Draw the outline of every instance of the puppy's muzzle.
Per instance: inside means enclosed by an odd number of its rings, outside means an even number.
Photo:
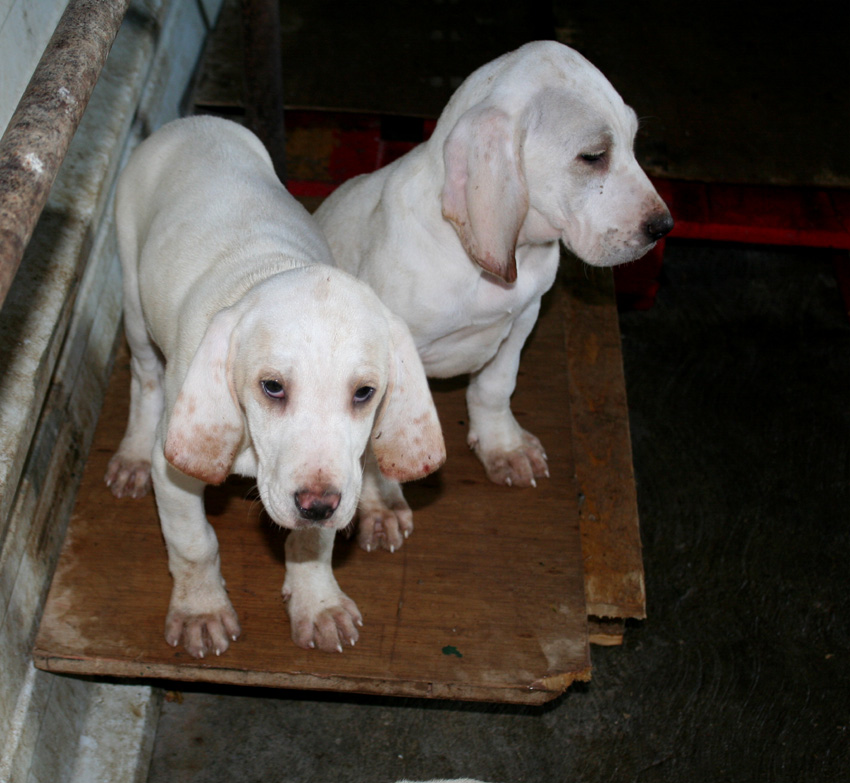
[[[320,492],[308,489],[302,489],[294,493],[294,502],[300,517],[310,522],[321,522],[330,518],[338,508],[341,498],[340,493],[333,490],[327,490]]]
[[[656,242],[668,234],[674,226],[674,222],[672,216],[666,211],[652,216],[647,222],[644,227],[645,234],[651,241]]]

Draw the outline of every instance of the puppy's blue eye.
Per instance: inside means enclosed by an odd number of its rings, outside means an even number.
[[[269,398],[279,400],[284,399],[286,395],[284,387],[279,381],[273,380],[263,380],[260,382],[263,391]]]
[[[364,386],[357,389],[354,394],[354,404],[362,404],[368,402],[373,396],[375,392],[374,387]]]

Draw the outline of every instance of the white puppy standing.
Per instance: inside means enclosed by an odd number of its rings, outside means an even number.
[[[494,482],[527,487],[549,472],[541,441],[518,425],[510,408],[522,348],[537,319],[541,297],[554,283],[559,261],[559,241],[590,265],[607,266],[632,261],[645,253],[673,227],[671,215],[635,159],[632,149],[638,120],[604,76],[576,51],[555,42],[532,42],[480,68],[459,87],[442,114],[430,139],[384,169],[346,181],[315,213],[340,266],[370,284],[385,303],[408,323],[428,376],[441,378],[471,373],[467,394],[470,443]],[[364,479],[359,541],[363,547],[397,548],[412,528],[412,516],[398,485],[371,471]]]
[[[286,542],[285,594],[295,644],[332,651],[357,641],[361,616],[354,602],[341,591],[331,571],[334,534],[353,519],[361,489],[361,459],[369,442],[376,467],[397,482],[421,477],[439,467],[445,457],[442,435],[420,361],[406,325],[383,306],[369,287],[334,267],[330,250],[312,218],[283,188],[274,173],[268,152],[254,135],[232,122],[199,116],[168,124],[138,147],[120,178],[116,198],[116,223],[124,278],[125,328],[131,351],[131,404],[126,433],[105,478],[116,497],[142,495],[152,480],[174,585],[166,624],[166,640],[198,657],[225,651],[241,630],[220,574],[218,543],[203,509],[204,485],[222,483],[230,472],[256,477],[262,502],[275,523],[292,530]]]

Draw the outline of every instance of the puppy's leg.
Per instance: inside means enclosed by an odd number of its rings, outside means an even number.
[[[153,453],[152,476],[161,525],[168,552],[169,566],[174,582],[165,628],[165,639],[173,646],[180,644],[194,657],[202,658],[209,653],[221,654],[227,650],[231,641],[235,641],[240,632],[237,616],[226,593],[221,573],[217,539],[205,516],[203,501],[204,483],[182,473],[167,463],[163,455],[162,443],[158,440]]]
[[[164,400],[162,383],[164,368],[160,354],[148,336],[138,297],[129,290],[125,291],[125,310],[124,315],[125,331],[131,353],[130,409],[126,431],[117,451],[110,460],[104,481],[116,497],[142,497],[150,488],[151,457],[158,423],[162,414]]]
[[[296,645],[306,648],[317,648],[329,652],[342,652],[344,645],[354,645],[359,636],[357,627],[362,625],[362,617],[355,603],[339,588],[332,571],[331,558],[336,531],[328,528],[310,527],[290,531],[286,543],[286,575],[282,591],[290,619],[292,638]]]
[[[549,476],[547,460],[543,447],[536,437],[519,426],[510,410],[510,398],[514,391],[519,364],[520,352],[537,319],[540,303],[539,299],[534,302],[515,320],[511,332],[491,361],[472,377],[466,394],[470,423],[468,442],[482,462],[491,482],[514,486],[536,486],[536,479]]]
[[[381,474],[371,448],[367,448],[365,459],[362,488],[358,507],[359,518],[358,529],[358,544],[367,551],[372,551],[382,547],[392,552],[400,548],[405,540],[413,530],[413,519],[412,512],[404,497],[401,486],[398,482],[388,479]]]

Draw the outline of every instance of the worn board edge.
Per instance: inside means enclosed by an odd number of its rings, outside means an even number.
[[[291,674],[223,668],[141,663],[126,660],[78,658],[67,656],[55,656],[35,648],[34,661],[38,668],[48,672],[125,679],[162,680],[172,682],[185,682],[295,690],[351,693],[363,695],[506,703],[521,705],[541,705],[564,693],[574,682],[588,682],[591,678],[591,667],[570,673],[541,678],[527,687],[490,687],[411,680],[390,681],[383,679],[320,676],[304,673]]]
[[[646,615],[646,596],[624,371],[612,273],[610,268],[594,268],[565,253],[562,260],[561,281],[570,294],[564,298],[566,342],[575,466],[579,493],[579,517],[585,569],[585,586],[588,616],[592,618],[625,619],[644,619]]]
[[[607,647],[614,646],[618,646],[623,644],[626,627],[626,623],[625,619],[615,618],[608,618],[588,617],[588,640],[590,644]]]

